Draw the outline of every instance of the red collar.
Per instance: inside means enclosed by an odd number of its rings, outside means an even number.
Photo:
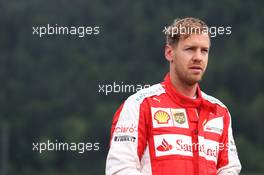
[[[203,107],[208,108],[215,112],[216,108],[216,105],[213,104],[202,98],[202,94],[199,85],[197,87],[197,98],[195,99],[193,99],[182,94],[178,92],[172,83],[170,77],[169,73],[165,76],[164,81],[162,84],[165,85],[165,89],[167,93],[171,98],[174,102],[184,107],[197,108]]]

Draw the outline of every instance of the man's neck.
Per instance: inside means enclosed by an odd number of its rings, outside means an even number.
[[[194,85],[190,85],[186,83],[179,80],[177,76],[176,78],[174,74],[170,74],[171,81],[174,86],[178,92],[185,96],[192,98],[196,96],[197,90],[197,85],[199,84],[195,83]]]

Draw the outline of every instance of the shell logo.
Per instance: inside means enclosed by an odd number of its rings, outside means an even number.
[[[160,110],[159,110],[154,114],[154,118],[158,123],[159,124],[168,124],[168,122],[170,119],[170,117],[168,113],[164,111]]]

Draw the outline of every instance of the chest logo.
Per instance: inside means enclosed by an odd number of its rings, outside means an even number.
[[[174,121],[178,123],[179,124],[184,124],[186,121],[185,113],[180,111],[181,112],[177,112],[173,113],[173,115]]]
[[[160,110],[159,110],[154,114],[154,118],[158,123],[159,124],[168,124],[168,122],[170,119],[170,117],[168,113],[164,111]]]
[[[158,151],[162,151],[162,152],[171,150],[172,149],[172,145],[168,143],[165,139],[163,139],[161,145],[160,144],[157,148]]]
[[[204,131],[210,132],[214,133],[219,134],[221,135],[223,131],[223,116],[220,116],[222,117],[218,117],[210,120],[204,125]]]

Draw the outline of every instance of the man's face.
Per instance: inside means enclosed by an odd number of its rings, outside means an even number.
[[[204,73],[206,69],[208,61],[208,56],[210,44],[210,40],[208,35],[206,34],[193,34],[189,36],[190,37],[180,39],[177,45],[172,47],[171,45],[171,58],[170,65],[171,63],[171,68],[177,79],[183,83],[190,85],[193,85],[201,80]]]

